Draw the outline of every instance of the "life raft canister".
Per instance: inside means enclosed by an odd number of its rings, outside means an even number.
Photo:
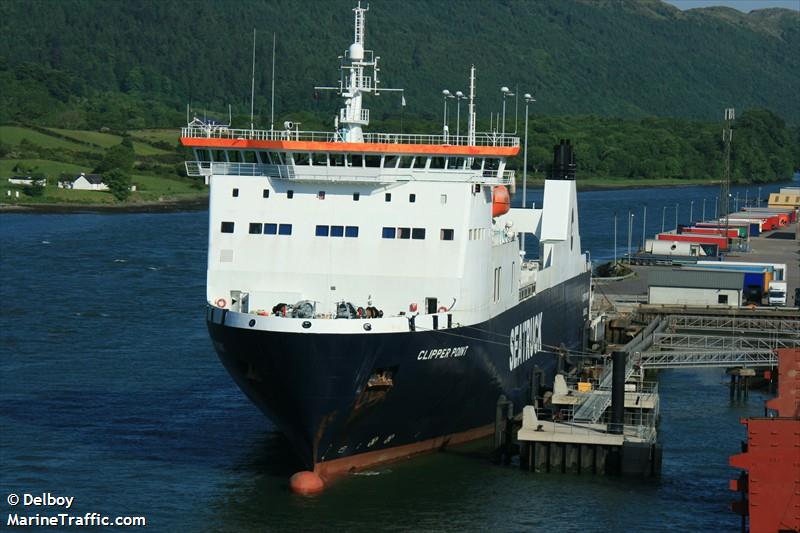
[[[225,308],[227,304],[226,300],[224,298],[220,298],[215,301],[215,305],[220,308]]]
[[[510,208],[510,195],[506,186],[500,185],[492,188],[492,217],[494,218],[502,215],[508,212]]]

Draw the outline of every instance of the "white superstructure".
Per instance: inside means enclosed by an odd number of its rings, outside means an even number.
[[[474,132],[474,93],[471,89],[467,135],[418,135],[363,132],[369,121],[369,111],[363,107],[362,95],[379,93],[377,75],[367,76],[368,68],[376,72],[378,58],[364,48],[364,9],[359,6],[355,10],[355,38],[343,60],[341,85],[335,88],[345,100],[333,132],[302,132],[289,122],[284,130],[239,130],[195,120],[182,130],[182,144],[194,148],[195,161],[187,162],[188,173],[207,177],[210,187],[210,219],[207,296],[210,305],[228,310],[228,323],[262,329],[319,332],[409,331],[408,316],[416,316],[417,326],[440,328],[481,323],[546,289],[586,272],[590,267],[579,240],[575,180],[547,180],[543,209],[508,209],[508,197],[515,175],[506,169],[506,159],[519,153],[519,138],[502,134]],[[381,311],[381,319],[371,320],[369,330],[358,321],[328,320],[342,314],[342,301],[372,317],[373,308]],[[540,244],[539,260],[523,262],[518,237],[521,231],[537,236]],[[291,308],[300,301],[304,310],[291,321]],[[474,67],[469,78],[474,87]]]

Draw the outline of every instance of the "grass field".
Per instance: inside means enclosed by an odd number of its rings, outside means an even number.
[[[150,129],[146,130],[133,130],[129,132],[132,137],[142,139],[151,142],[166,142],[172,145],[176,144],[180,136],[180,130],[176,129]]]
[[[15,174],[12,168],[18,164],[34,169],[34,173],[39,172],[43,173],[54,182],[59,177],[61,173],[73,173],[77,175],[81,172],[90,172],[91,168],[83,167],[75,164],[39,159],[0,159],[0,179],[7,184],[7,178],[11,177]]]
[[[73,130],[54,128],[48,128],[49,130],[64,136],[84,142],[88,142],[101,147],[106,148],[119,144],[123,137],[112,134],[93,131]],[[136,155],[143,156],[161,155],[171,153],[169,152],[134,140],[133,144]],[[150,130],[140,130],[144,132]],[[141,138],[147,139],[146,136]]]
[[[13,146],[17,146],[24,139],[43,147],[57,149],[64,149],[74,151],[97,151],[98,149],[48,135],[27,128],[14,126],[0,126],[0,141]]]

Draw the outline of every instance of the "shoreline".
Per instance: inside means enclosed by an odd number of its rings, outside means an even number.
[[[11,204],[0,201],[0,214],[8,213],[23,214],[41,213],[47,214],[92,213],[147,213],[193,211],[204,210],[208,208],[208,195],[190,198],[158,201],[147,201],[131,203],[96,204],[62,203],[33,203]],[[616,183],[592,183],[590,179],[583,182],[578,178],[577,192],[590,192],[637,189],[662,189],[696,187],[718,187],[719,183],[709,183],[697,182],[674,184],[654,184],[650,185],[640,182],[633,182],[624,184]],[[542,181],[528,184],[528,189],[541,189],[545,186]],[[788,181],[760,183],[759,185],[793,183],[794,179]],[[730,185],[757,185],[753,183],[733,183]],[[517,192],[521,192],[522,183],[516,184]]]
[[[0,214],[30,214],[39,213],[43,214],[98,213],[110,214],[175,212],[184,211],[196,211],[208,209],[208,196],[158,201],[149,201],[130,203],[110,204],[40,203],[10,204],[0,202]]]

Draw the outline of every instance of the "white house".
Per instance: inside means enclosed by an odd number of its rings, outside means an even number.
[[[108,190],[108,186],[104,183],[101,175],[95,174],[88,174],[81,173],[72,183],[71,188],[77,190],[95,190],[104,191]]]
[[[21,185],[33,185],[35,181],[37,185],[46,186],[46,179],[40,179],[36,180],[30,176],[15,176],[11,178],[8,178],[8,182],[12,184]]]

